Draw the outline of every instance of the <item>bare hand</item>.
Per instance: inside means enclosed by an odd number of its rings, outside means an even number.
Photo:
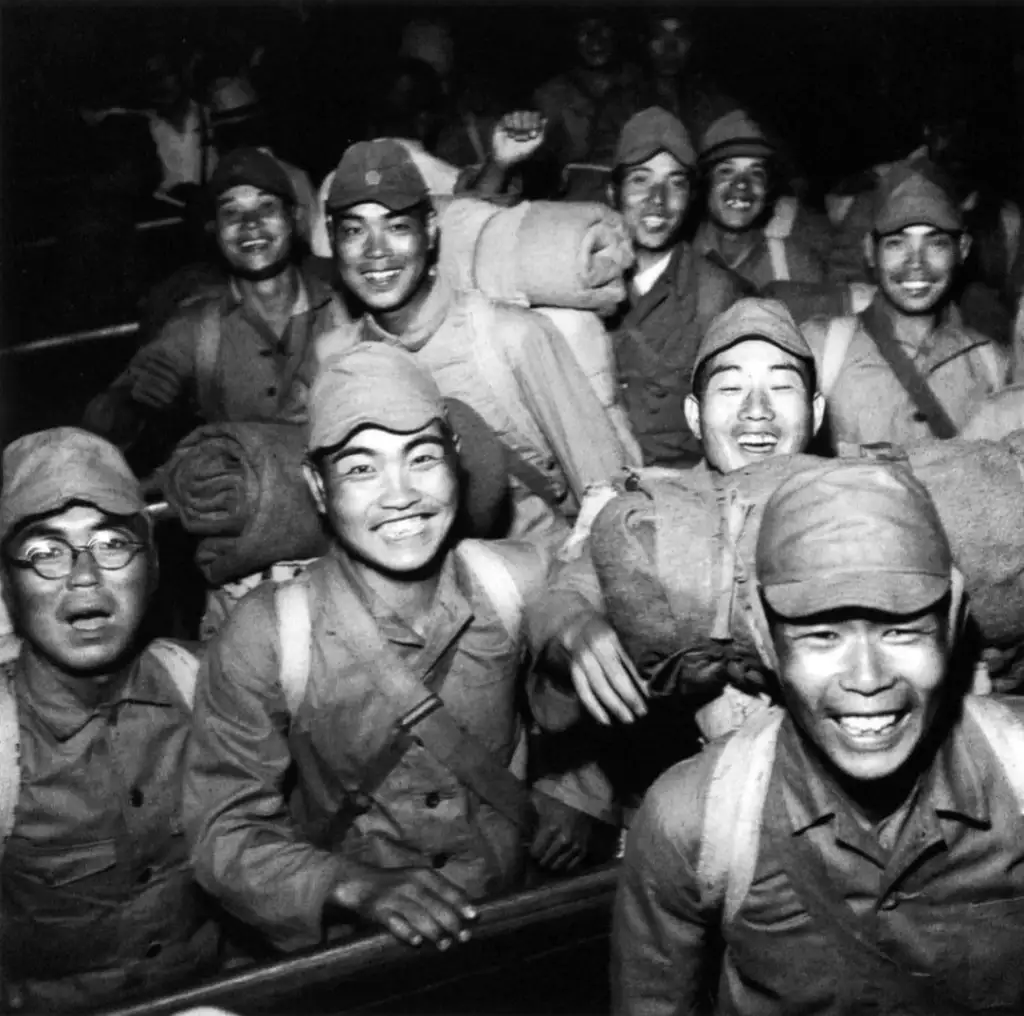
[[[338,886],[333,893],[333,902],[366,920],[383,926],[401,941],[419,947],[425,940],[446,951],[453,943],[468,941],[471,935],[465,924],[476,920],[477,912],[463,892],[437,871],[425,868],[380,869],[362,865],[359,874]]]
[[[516,111],[505,115],[496,125],[492,134],[491,143],[492,158],[495,163],[503,168],[508,169],[524,161],[536,152],[543,143],[547,120],[537,111]]]
[[[133,400],[141,405],[160,410],[169,408],[179,399],[184,384],[184,380],[167,354],[158,347],[140,350],[128,371],[132,382],[131,395]]]
[[[576,868],[587,856],[594,827],[594,818],[570,807],[544,793],[535,793],[533,797],[539,820],[531,847],[531,856],[544,869],[556,872],[568,872]]]
[[[605,725],[611,724],[611,714],[624,723],[631,723],[636,719],[646,715],[646,689],[635,667],[623,648],[617,635],[604,618],[594,615],[563,645],[571,657],[571,679],[580,701],[596,720]]]

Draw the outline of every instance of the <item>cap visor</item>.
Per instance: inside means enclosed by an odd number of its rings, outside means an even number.
[[[785,618],[802,618],[843,609],[865,609],[896,615],[910,615],[922,611],[940,601],[951,589],[951,576],[873,570],[869,572],[834,573],[806,580],[762,586],[762,593],[771,610]]]

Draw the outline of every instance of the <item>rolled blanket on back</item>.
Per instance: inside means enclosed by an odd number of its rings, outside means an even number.
[[[960,432],[960,438],[972,440],[999,440],[1019,430],[1024,429],[1024,384],[1016,383],[988,396],[983,400]]]
[[[440,268],[455,286],[479,290],[493,299],[528,306],[548,306],[611,313],[627,296],[623,274],[633,264],[633,253],[622,218],[617,212],[596,202],[526,202],[504,209],[472,197],[453,199],[441,216]]]
[[[328,544],[301,470],[306,444],[304,427],[266,423],[226,423],[205,425],[195,430],[177,446],[166,469],[165,493],[187,531],[201,538],[196,555],[197,566],[211,585],[216,586],[264,570],[279,561],[307,559],[323,554]]]
[[[682,693],[700,694],[711,670],[726,667],[731,682],[751,690],[758,686],[759,641],[764,630],[755,623],[760,609],[754,571],[757,535],[764,508],[773,491],[788,477],[822,461],[810,456],[778,457],[719,477],[702,468],[684,471],[638,470],[628,490],[609,502],[595,518],[589,543],[608,618],[626,649],[648,680]],[[927,441],[903,450],[870,453],[908,466],[931,494],[945,527],[957,567],[965,578],[971,612],[987,645],[1010,646],[1024,638],[1024,432],[1000,442]]]

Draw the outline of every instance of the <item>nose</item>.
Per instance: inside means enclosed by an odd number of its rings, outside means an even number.
[[[739,196],[746,197],[750,195],[753,189],[752,182],[748,176],[744,175],[739,175],[733,179],[731,189],[732,193]]]
[[[748,392],[744,398],[740,411],[741,418],[752,420],[774,420],[775,414],[767,390],[760,386],[756,386]]]
[[[85,587],[96,585],[100,580],[100,570],[90,550],[86,549],[79,549],[74,552],[72,568],[68,578],[68,584],[73,587]]]
[[[882,655],[878,650],[874,640],[866,633],[858,633],[850,649],[841,683],[844,689],[865,696],[875,695],[891,687],[895,679],[889,672]]]
[[[418,491],[410,481],[409,471],[403,466],[398,466],[384,470],[383,475],[384,484],[381,499],[381,505],[391,509],[401,509],[409,507],[419,499]]]
[[[384,231],[375,229],[368,229],[367,234],[366,241],[364,246],[363,255],[366,259],[375,260],[384,258],[390,255],[391,251],[387,244]]]
[[[657,210],[663,210],[666,202],[666,197],[667,189],[665,181],[661,181],[652,185],[648,192],[647,201],[648,205]]]

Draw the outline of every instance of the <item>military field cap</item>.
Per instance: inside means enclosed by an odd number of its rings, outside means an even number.
[[[964,226],[960,210],[950,191],[944,186],[940,170],[926,159],[916,159],[910,162],[898,163],[882,178],[876,198],[873,228],[877,234],[887,235],[913,225],[924,225],[950,232],[960,232]]]
[[[314,380],[309,401],[310,432],[308,446],[310,452],[338,446],[360,427],[373,426],[397,433],[412,433],[425,427],[433,420],[445,418],[445,402],[430,373],[418,364],[412,354],[382,342],[366,342],[327,360]]]
[[[633,115],[623,127],[618,140],[615,156],[615,167],[635,166],[646,161],[661,151],[666,151],[677,159],[683,167],[694,168],[696,156],[689,134],[681,121],[661,107],[650,107]]]
[[[696,379],[699,370],[709,359],[738,342],[753,338],[763,339],[814,365],[813,353],[787,307],[777,300],[748,297],[739,300],[713,319],[699,346],[691,378]]]
[[[326,201],[327,209],[334,212],[365,202],[375,202],[383,205],[393,212],[401,212],[429,199],[429,191],[423,176],[405,147],[397,140],[386,138],[372,141],[361,141],[350,146],[344,153],[335,173]]]
[[[768,140],[762,128],[743,110],[736,109],[720,117],[711,124],[701,139],[699,161],[702,166],[708,166],[731,157],[767,158],[775,153],[775,148]]]
[[[833,462],[793,475],[778,488],[766,506],[759,532],[756,555],[757,579],[767,604],[782,617],[799,618],[841,608],[862,608],[897,614],[911,614],[937,603],[951,588],[952,553],[932,498],[905,466],[895,464]]]
[[[288,173],[279,161],[268,150],[252,147],[244,147],[231,150],[219,160],[209,183],[210,194],[215,199],[233,187],[248,185],[280,197],[294,204],[297,200],[294,188]]]
[[[0,496],[0,542],[6,539],[17,526],[27,519],[54,513],[74,502],[84,502],[112,515],[131,516],[144,510],[145,502],[139,482],[118,449],[103,438],[74,427],[59,427],[30,434],[11,442],[4,450],[2,464],[2,492]]]

